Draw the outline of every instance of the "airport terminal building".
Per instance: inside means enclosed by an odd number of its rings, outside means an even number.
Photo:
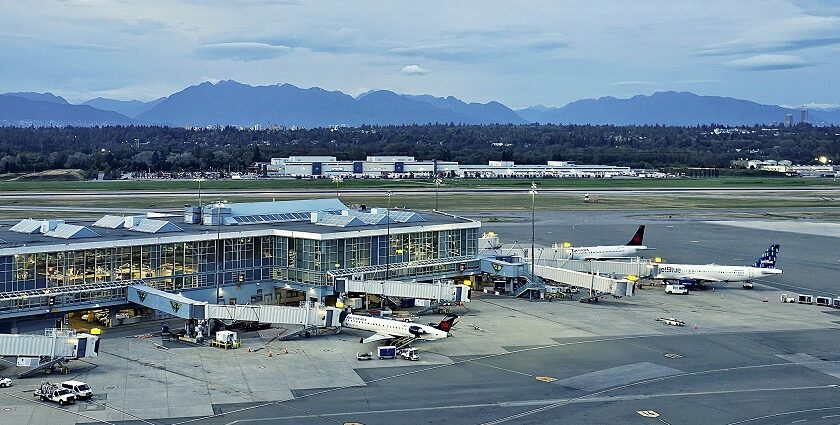
[[[428,281],[463,277],[479,273],[477,250],[481,222],[439,212],[349,208],[337,199],[314,200],[225,204],[216,203],[199,207],[185,207],[183,215],[150,213],[143,215],[107,215],[96,220],[16,220],[0,223],[0,332],[23,332],[44,327],[44,322],[54,321],[67,312],[127,305],[126,287],[138,283],[201,301],[226,304],[281,303],[287,299],[323,300],[335,295],[335,279]]]

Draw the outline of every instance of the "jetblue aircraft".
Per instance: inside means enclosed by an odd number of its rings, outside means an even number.
[[[773,243],[757,261],[750,266],[731,266],[710,264],[706,265],[671,264],[659,264],[654,267],[653,279],[681,281],[681,283],[700,284],[707,282],[748,282],[754,279],[774,275],[783,274],[783,270],[775,268],[780,245]]]
[[[458,316],[453,314],[445,316],[436,326],[432,324],[426,325],[381,318],[343,313],[341,323],[345,328],[362,330],[374,332],[370,337],[360,339],[361,344],[384,340],[391,340],[405,337],[422,340],[433,340],[444,339],[451,336],[449,332],[453,327]]]
[[[626,245],[606,246],[576,247],[567,247],[565,246],[561,248],[563,257],[570,259],[581,260],[590,260],[616,258],[631,257],[636,255],[640,251],[649,249],[643,245],[643,241],[645,226],[641,225],[631,239]]]

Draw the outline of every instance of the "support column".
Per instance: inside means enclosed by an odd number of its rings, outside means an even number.
[[[108,315],[109,319],[108,323],[108,327],[111,328],[115,326],[116,316],[118,311],[119,310],[112,307],[108,309]]]

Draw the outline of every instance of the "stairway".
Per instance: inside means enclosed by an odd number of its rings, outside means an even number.
[[[46,362],[41,364],[31,369],[25,371],[19,374],[17,378],[25,378],[29,376],[33,375],[39,372],[54,368],[56,366],[62,365],[68,361],[66,357],[58,357]]]
[[[513,297],[516,298],[520,297],[529,291],[538,291],[542,297],[545,293],[545,282],[540,278],[532,274],[526,266],[519,275],[526,279],[527,283],[521,286],[513,293]]]

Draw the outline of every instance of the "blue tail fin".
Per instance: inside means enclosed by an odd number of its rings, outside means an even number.
[[[779,244],[772,244],[765,252],[753,265],[753,267],[762,268],[775,268],[776,264],[776,260],[779,252],[780,246]]]

